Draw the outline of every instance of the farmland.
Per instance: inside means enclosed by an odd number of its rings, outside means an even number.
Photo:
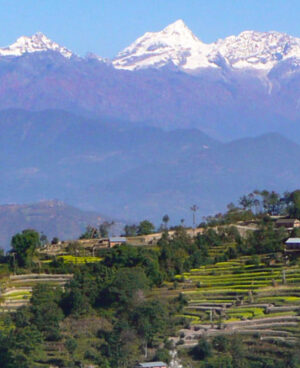
[[[200,267],[175,276],[175,282],[165,285],[164,291],[160,291],[162,297],[170,298],[179,293],[184,296],[186,303],[182,313],[177,317],[185,320],[185,326],[173,340],[180,347],[189,348],[196,345],[201,337],[212,338],[221,335],[226,336],[242,335],[248,347],[247,353],[250,360],[255,356],[258,361],[267,356],[274,360],[278,353],[274,346],[281,346],[282,357],[287,356],[297,342],[300,335],[299,325],[300,321],[300,268],[298,264],[285,264],[283,257],[278,257],[277,261],[269,265],[269,255],[262,255],[258,264],[251,264],[254,260],[250,257],[243,257],[233,260]]]

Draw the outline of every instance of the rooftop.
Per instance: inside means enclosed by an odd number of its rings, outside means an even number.
[[[300,238],[290,238],[284,243],[289,244],[296,244],[294,243],[300,244]]]
[[[127,238],[126,240],[126,237],[109,237],[109,241],[112,242],[126,242]]]
[[[279,219],[275,222],[280,223],[289,223],[297,221],[300,221],[296,219]]]
[[[149,362],[145,363],[139,363],[138,366],[141,367],[145,368],[160,367],[166,367],[167,365],[166,363],[162,362]]]

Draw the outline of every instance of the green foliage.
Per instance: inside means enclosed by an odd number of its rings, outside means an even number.
[[[35,326],[27,326],[21,329],[16,329],[8,331],[2,330],[0,332],[0,357],[1,367],[6,368],[30,368],[34,366],[33,363],[35,360],[41,356],[42,340],[42,336]]]
[[[196,346],[193,348],[192,353],[195,359],[199,360],[203,360],[211,356],[212,354],[212,347],[208,340],[204,338],[201,338]]]
[[[36,248],[40,246],[40,238],[39,233],[34,230],[29,229],[21,231],[23,233],[19,233],[13,236],[11,243],[12,250],[15,254],[17,262],[20,267],[29,266],[31,265],[33,256],[35,252]]]
[[[295,218],[300,219],[300,190],[297,190],[291,193],[286,193],[286,195],[285,197],[288,204],[288,213],[291,217]]]
[[[66,348],[70,354],[73,354],[75,351],[77,347],[77,343],[76,340],[70,337],[68,337],[65,343]]]
[[[147,301],[143,303],[136,307],[130,316],[130,319],[137,332],[140,337],[144,339],[151,344],[153,341],[153,339],[158,333],[163,332],[166,327],[167,322],[168,318],[167,312],[164,305],[163,305],[157,300],[153,300],[151,301]]]
[[[214,338],[212,342],[214,349],[218,351],[219,352],[223,352],[221,353],[227,352],[230,346],[230,342],[228,338],[226,336],[220,335]]]
[[[138,227],[138,226],[134,224],[132,225],[125,225],[124,229],[125,235],[125,236],[130,237],[136,236],[137,235]]]
[[[284,229],[280,228],[281,229],[276,229],[272,223],[268,223],[266,224],[262,224],[260,228],[256,231],[249,233],[245,243],[245,249],[248,254],[254,254],[273,253],[282,251],[283,249],[284,240],[286,239],[287,235]]]
[[[155,229],[155,227],[150,221],[146,220],[143,221],[142,220],[138,226],[137,234],[140,235],[147,235],[153,233]]]
[[[149,287],[149,281],[143,269],[141,268],[122,268],[116,272],[112,282],[107,289],[108,296],[111,303],[118,304],[124,308],[131,302],[133,297],[137,291],[146,291]]]
[[[53,288],[51,285],[45,284],[38,284],[33,290],[31,301],[31,311],[33,315],[32,322],[37,326],[38,330],[42,332],[46,340],[57,340],[60,338],[59,329],[59,323],[63,318],[63,313],[59,305],[62,293],[61,289],[57,288]]]

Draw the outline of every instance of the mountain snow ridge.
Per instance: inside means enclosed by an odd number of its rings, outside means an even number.
[[[8,47],[0,48],[0,56],[20,56],[26,53],[49,51],[49,50],[58,52],[66,58],[70,58],[73,54],[71,51],[66,48],[59,45],[48,38],[41,32],[38,32],[31,37],[23,36],[19,37],[16,42],[9,46]]]
[[[116,58],[111,61],[95,55],[91,57],[107,64],[111,63],[117,69],[135,70],[149,68],[159,68],[170,65],[174,65],[183,71],[192,72],[205,68],[222,69],[224,66],[240,70],[247,69],[258,71],[268,72],[281,61],[289,59],[295,63],[300,59],[300,38],[293,37],[287,34],[273,31],[267,32],[245,31],[236,36],[230,36],[209,44],[202,42],[185,24],[182,20],[178,20],[158,32],[147,32],[118,54]],[[57,52],[69,59],[73,54],[70,50],[57,44],[41,33],[36,33],[32,37],[22,36],[14,43],[8,47],[0,48],[0,56],[20,56],[26,53],[40,52],[52,50]]]
[[[119,53],[113,63],[116,68],[123,69],[133,70],[150,67],[158,68],[171,63],[186,71],[209,67],[214,68],[220,68],[220,59],[222,59],[222,63],[237,69],[252,69],[268,71],[279,62],[291,58],[300,58],[300,39],[286,34],[273,31],[268,32],[245,31],[236,36],[230,36],[224,39],[220,39],[213,43],[207,44],[198,39],[189,29],[182,20],[178,20],[161,31],[152,33],[148,32],[137,40],[123,51]]]

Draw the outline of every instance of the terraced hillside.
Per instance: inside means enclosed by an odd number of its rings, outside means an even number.
[[[46,283],[55,286],[62,286],[71,279],[74,275],[64,274],[27,274],[23,275],[12,275],[8,278],[1,280],[1,291],[0,312],[12,312],[16,310],[16,309],[29,303],[31,296],[33,287],[39,283]]]
[[[168,283],[168,289],[163,292],[164,296],[172,297],[179,292],[183,294],[187,300],[183,314],[178,315],[186,320],[186,328],[182,329],[177,337],[173,338],[174,342],[184,347],[191,347],[197,344],[200,337],[213,337],[217,335],[225,335],[242,334],[249,347],[248,353],[250,358],[259,359],[261,354],[269,356],[274,359],[279,350],[277,346],[285,346],[281,353],[288,354],[295,344],[300,336],[300,268],[298,264],[286,265],[282,261],[272,262],[268,256],[263,256],[262,261],[249,257],[242,257],[236,260],[218,263],[214,265],[207,265],[176,276],[176,282],[172,285]]]

